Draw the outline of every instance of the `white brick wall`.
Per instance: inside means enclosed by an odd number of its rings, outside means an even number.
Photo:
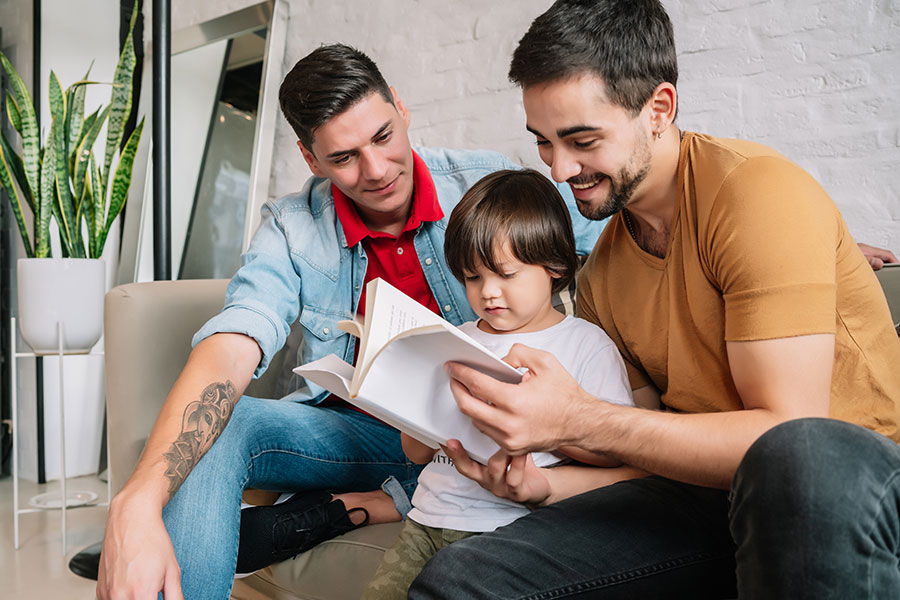
[[[835,199],[856,238],[900,251],[900,122],[891,100],[900,97],[900,0],[664,0],[674,23],[681,68],[679,125],[686,129],[754,140],[771,145],[809,170]],[[532,20],[552,3],[546,0],[291,0],[288,44],[284,62],[286,68],[321,43],[343,41],[371,54],[413,114],[411,136],[415,144],[497,149],[527,165],[538,166],[538,157],[526,131],[519,93],[507,83],[506,74],[511,51]],[[276,196],[297,189],[308,174],[297,151],[293,134],[283,120],[277,134],[272,191]],[[217,0],[199,0],[175,4],[172,24],[185,25],[221,14]],[[249,0],[229,0],[229,10],[254,3]]]

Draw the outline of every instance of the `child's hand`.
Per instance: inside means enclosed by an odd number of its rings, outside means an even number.
[[[474,461],[466,452],[458,440],[449,440],[447,446],[443,446],[444,451],[453,461],[455,468],[463,475],[471,479],[490,492],[499,497],[530,505],[540,505],[549,498],[552,491],[550,484],[542,469],[536,467],[530,454],[511,456],[501,450],[492,456],[486,466]]]

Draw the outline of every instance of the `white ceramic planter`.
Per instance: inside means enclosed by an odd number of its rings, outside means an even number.
[[[58,354],[58,321],[63,323],[63,349],[66,354],[87,354],[102,336],[103,316],[103,303],[105,291],[105,261],[98,259],[54,258],[24,258],[17,261],[18,311],[18,324],[23,337],[37,355]]]

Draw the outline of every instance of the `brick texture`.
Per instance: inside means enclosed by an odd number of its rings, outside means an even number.
[[[679,127],[726,137],[740,137],[773,146],[812,173],[836,201],[856,238],[900,251],[900,123],[894,100],[900,96],[900,0],[805,0],[801,2],[772,2],[768,0],[664,0],[674,24],[681,67]],[[284,59],[285,68],[322,43],[342,41],[371,54],[412,113],[411,137],[416,144],[496,149],[529,166],[541,166],[531,139],[525,131],[519,92],[506,81],[510,53],[534,17],[551,5],[548,0],[290,0],[289,36]],[[289,128],[282,120],[277,133],[271,192],[274,197],[297,189],[308,175]],[[202,14],[207,19],[219,13],[216,0],[199,0],[183,15],[176,4],[173,21],[184,26]],[[227,4],[232,11],[253,1],[231,0]]]

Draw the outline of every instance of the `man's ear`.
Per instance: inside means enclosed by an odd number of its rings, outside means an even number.
[[[650,110],[650,121],[651,131],[655,134],[659,134],[665,131],[675,119],[677,111],[677,92],[674,86],[668,82],[663,82],[656,87],[648,102]]]
[[[314,176],[323,177],[316,158],[312,151],[306,148],[302,141],[298,140],[297,144],[305,161],[309,167]]]
[[[396,90],[392,85],[390,88],[394,104],[404,121],[406,126],[409,127],[410,123],[410,115],[404,105],[402,101],[399,97]]]

